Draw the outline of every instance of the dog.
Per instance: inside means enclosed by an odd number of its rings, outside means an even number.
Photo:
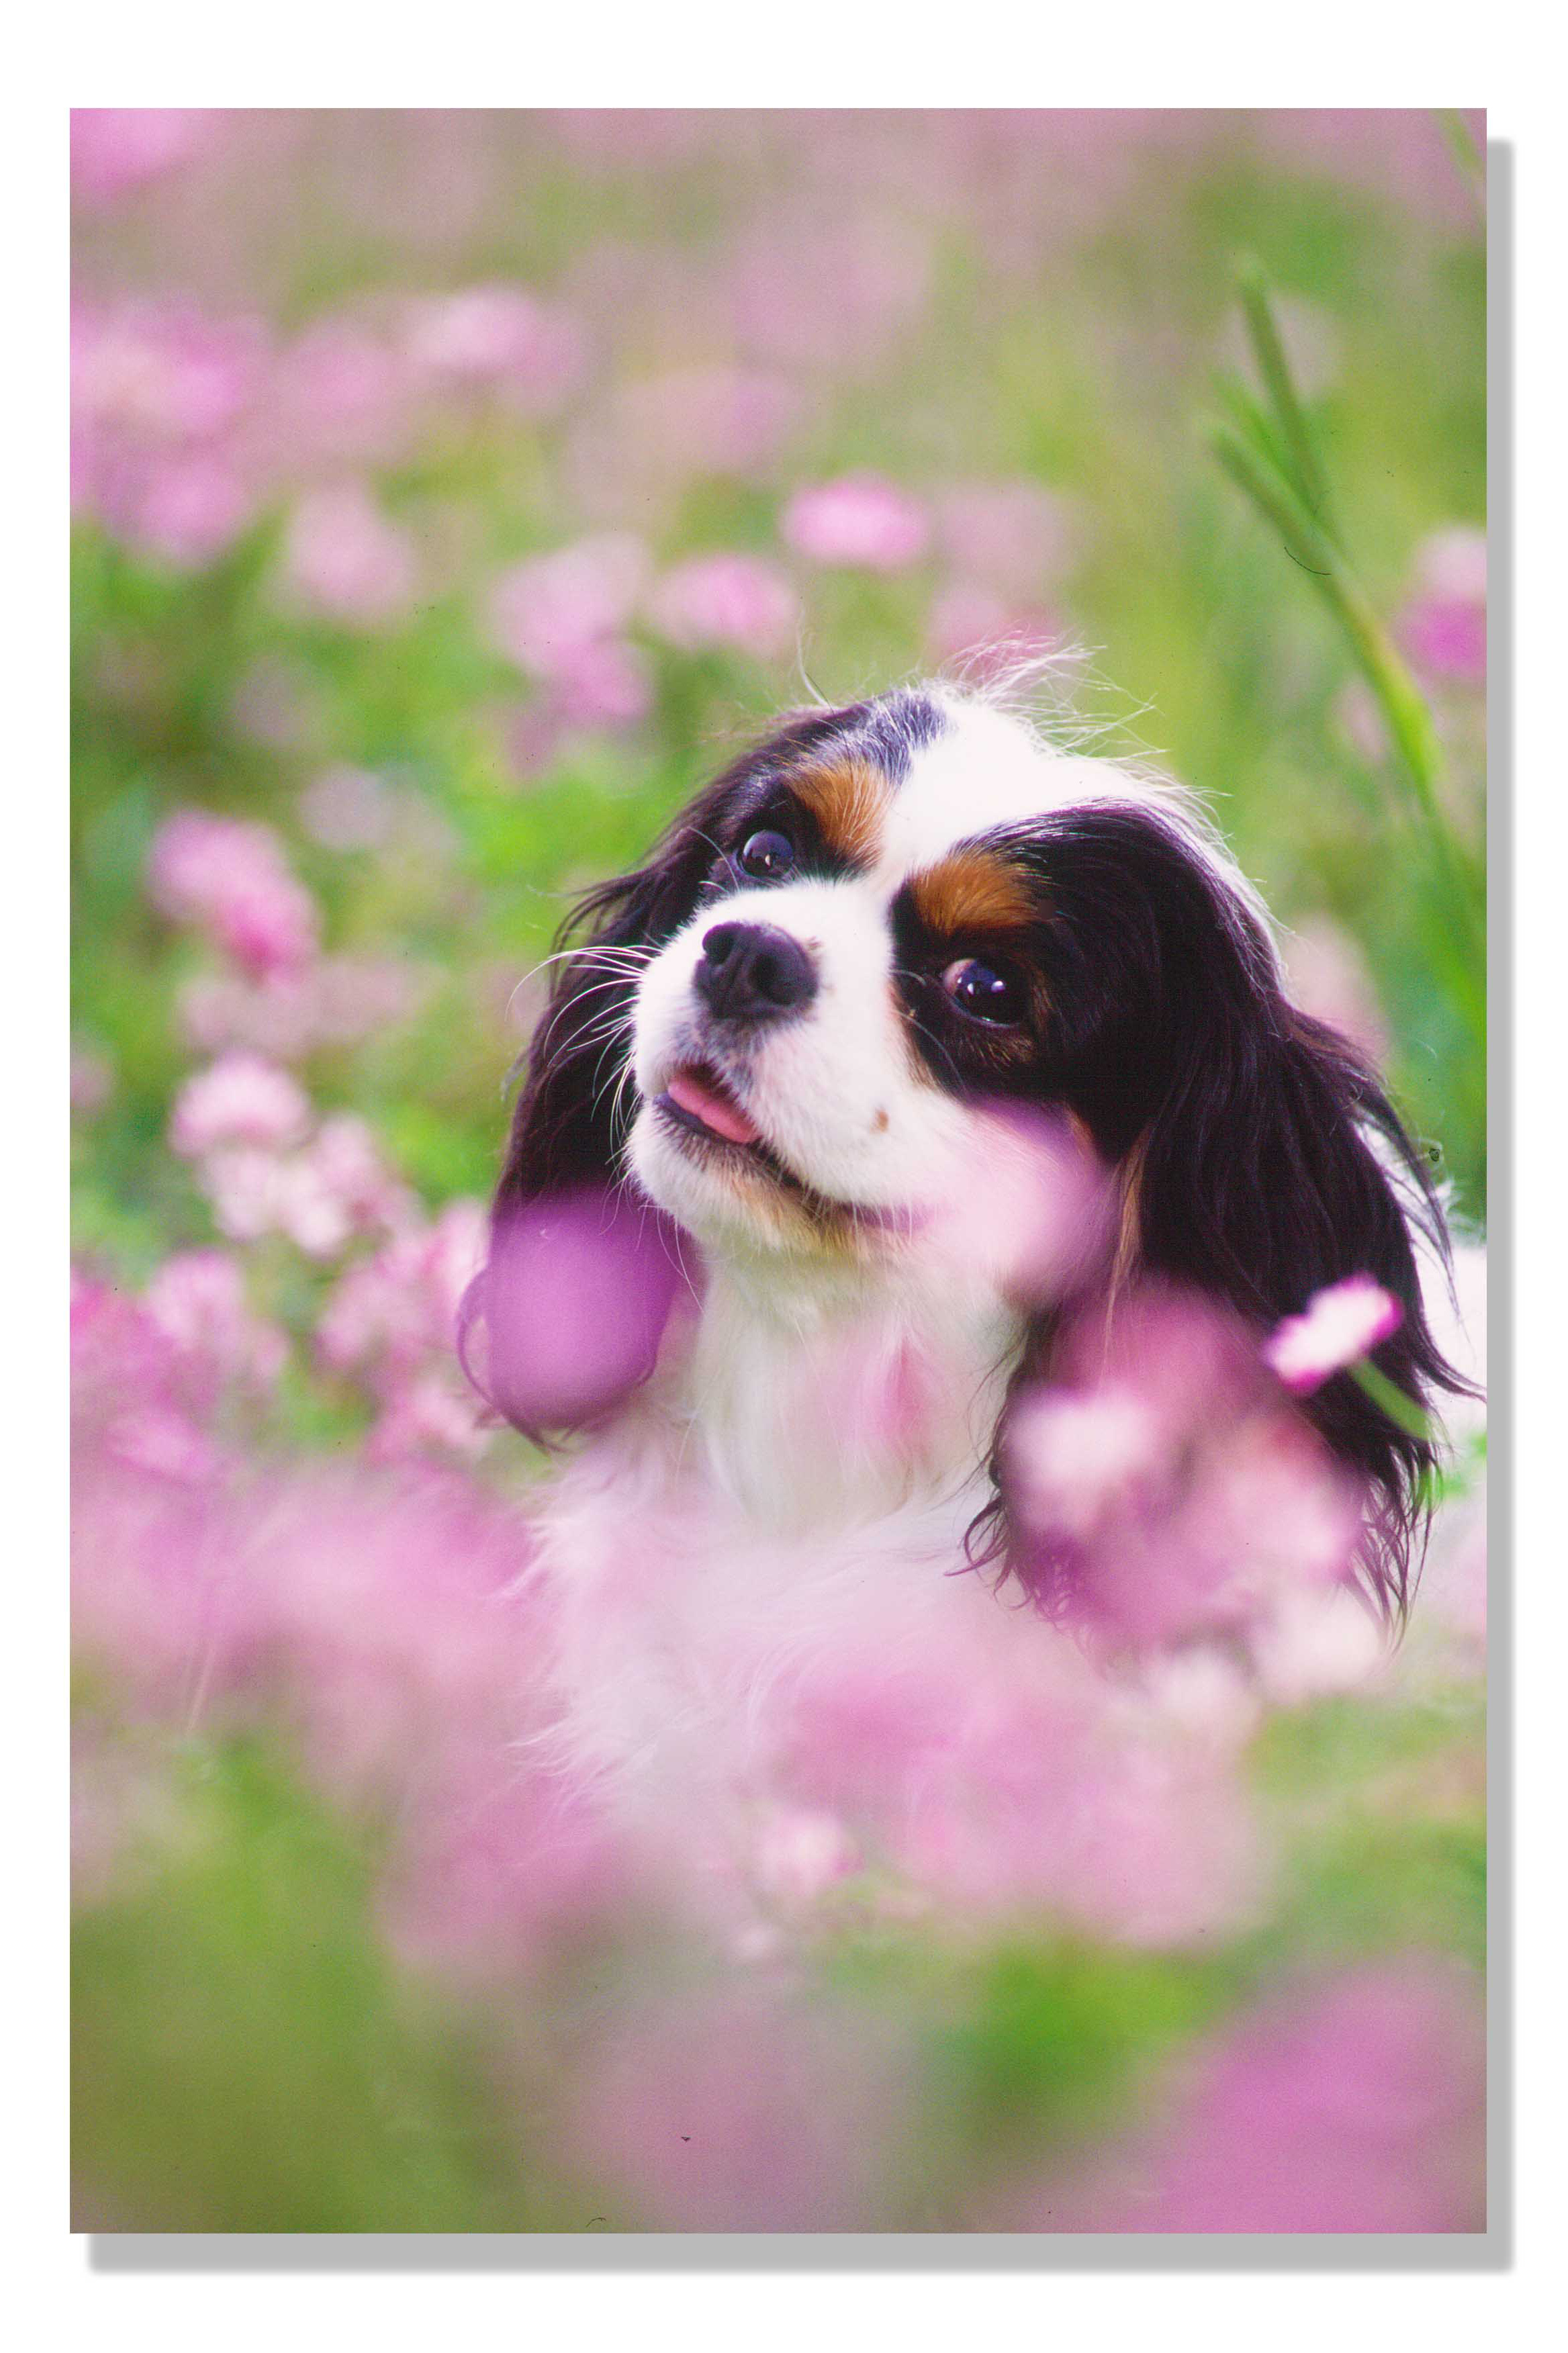
[[[1363,1056],[1289,999],[1265,909],[1195,802],[1178,787],[1042,733],[1009,698],[932,683],[787,718],[696,797],[638,869],[595,890],[572,922],[531,1049],[495,1198],[490,1258],[465,1319],[470,1362],[499,1411],[540,1440],[588,1433],[544,1494],[534,1570],[557,1594],[558,1669],[574,1763],[689,1824],[697,1785],[747,1781],[765,1694],[832,1644],[896,1645],[907,1638],[1018,1641],[1009,1595],[1050,1608],[1053,1586],[1019,1537],[1005,1463],[1010,1407],[1081,1350],[1085,1319],[1137,1295],[1204,1301],[1249,1351],[1325,1285],[1369,1274],[1401,1309],[1374,1361],[1418,1412],[1394,1419],[1348,1376],[1327,1380],[1300,1410],[1360,1501],[1353,1573],[1387,1618],[1405,1610],[1438,1450],[1422,1422],[1441,1393],[1463,1387],[1436,1341],[1422,1280],[1448,1247],[1437,1184]],[[1019,1200],[1046,1207],[1044,1243]]]

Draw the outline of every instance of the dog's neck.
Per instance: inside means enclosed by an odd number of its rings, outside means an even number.
[[[781,1533],[871,1520],[910,1504],[950,1497],[974,1483],[990,1446],[1019,1335],[1014,1316],[976,1287],[904,1266],[878,1268],[727,1258],[711,1261],[699,1324],[670,1401],[684,1426],[684,1458],[763,1527]]]

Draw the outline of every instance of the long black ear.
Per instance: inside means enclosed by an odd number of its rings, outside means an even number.
[[[1435,1344],[1423,1299],[1416,1241],[1446,1267],[1449,1244],[1432,1174],[1369,1065],[1345,1039],[1289,1004],[1264,923],[1241,880],[1176,818],[1109,804],[1059,815],[1026,846],[1040,869],[1048,910],[1040,942],[1051,1004],[1050,1080],[1123,1174],[1128,1261],[1226,1303],[1260,1333],[1303,1308],[1311,1293],[1353,1274],[1368,1274],[1401,1303],[1401,1324],[1375,1351],[1376,1366],[1425,1413],[1441,1393],[1468,1388]],[[1363,1477],[1370,1499],[1363,1574],[1390,1617],[1402,1615],[1425,1524],[1436,1443],[1400,1427],[1347,1375],[1335,1376],[1305,1400],[1305,1410],[1336,1455]]]

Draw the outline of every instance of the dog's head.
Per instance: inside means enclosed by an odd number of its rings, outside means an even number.
[[[789,1276],[805,1261],[884,1255],[984,1161],[998,1123],[1036,1113],[1065,1124],[1116,1187],[1116,1266],[1196,1288],[1261,1331],[1342,1277],[1367,1271],[1399,1299],[1404,1319],[1378,1362],[1418,1402],[1448,1377],[1425,1320],[1411,1234],[1424,1226],[1441,1248],[1441,1218],[1428,1173],[1368,1068],[1344,1041],[1290,1006],[1257,898],[1184,797],[1102,760],[1051,749],[1002,708],[931,689],[795,718],[731,765],[676,822],[644,867],[592,895],[535,1040],[497,1199],[498,1220],[537,1202],[597,1187],[647,1196],[707,1253]],[[1334,1451],[1369,1481],[1375,1500],[1373,1573],[1397,1603],[1429,1450],[1341,1378],[1312,1400],[1311,1415]],[[1019,1361],[1037,1369],[1061,1302],[1038,1300]]]

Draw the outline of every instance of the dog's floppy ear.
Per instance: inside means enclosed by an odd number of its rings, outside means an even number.
[[[470,1378],[495,1409],[536,1442],[544,1443],[604,1419],[653,1373],[676,1296],[689,1279],[675,1228],[626,1183],[621,1154],[636,1105],[627,1074],[635,986],[642,965],[691,914],[716,857],[709,837],[710,794],[672,828],[645,867],[597,887],[574,912],[560,935],[548,1001],[531,1044],[492,1208],[488,1262],[465,1296],[459,1320],[459,1351]]]
[[[754,777],[832,735],[855,715],[851,710],[799,715],[731,764],[672,823],[642,867],[595,888],[575,908],[562,929],[547,1006],[528,1050],[525,1080],[514,1111],[508,1149],[492,1208],[498,1218],[524,1201],[586,1185],[622,1182],[621,1152],[637,1107],[628,1086],[618,1083],[625,1062],[632,1003],[640,965],[689,921],[721,860],[720,845],[726,813]]]
[[[1290,1005],[1262,917],[1246,885],[1201,837],[1164,813],[1110,804],[1062,815],[1035,844],[1049,908],[1041,938],[1051,1002],[1050,1082],[1084,1122],[1124,1183],[1123,1265],[1195,1289],[1232,1308],[1259,1335],[1304,1308],[1312,1293],[1354,1274],[1368,1274],[1400,1303],[1401,1324],[1374,1351],[1374,1363],[1417,1407],[1429,1411],[1437,1392],[1466,1388],[1435,1344],[1423,1299],[1416,1242],[1445,1265],[1448,1241],[1432,1176],[1369,1065],[1346,1039]],[[1369,1496],[1364,1578],[1389,1616],[1402,1614],[1437,1448],[1395,1423],[1349,1375],[1339,1375],[1305,1400],[1305,1411],[1339,1459],[1362,1476]]]
[[[734,801],[763,770],[833,733],[850,713],[830,712],[801,716],[734,762],[674,821],[642,867],[596,887],[574,910],[559,935],[548,1002],[531,1041],[492,1208],[489,1263],[468,1290],[459,1319],[459,1347],[473,1383],[510,1421],[539,1440],[605,1419],[653,1370],[672,1306],[695,1272],[678,1229],[627,1181],[623,1149],[638,1107],[629,1074],[632,1012],[641,968],[691,918],[721,863],[723,822]]]

